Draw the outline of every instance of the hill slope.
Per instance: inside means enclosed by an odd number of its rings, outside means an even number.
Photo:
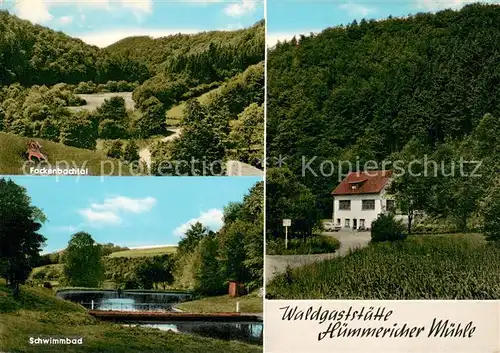
[[[56,143],[39,139],[31,139],[18,136],[8,133],[0,132],[0,174],[5,175],[29,174],[29,170],[31,166],[35,167],[39,163],[28,163],[25,155],[28,141],[33,140],[38,141],[42,146],[42,151],[46,153],[50,164],[55,168],[57,161],[60,168],[64,169],[71,168],[89,168],[89,175],[100,175],[102,162],[104,174],[114,171],[113,175],[117,175],[119,170],[119,161],[108,158],[102,153],[71,147]],[[130,175],[128,168],[122,168],[122,175]],[[22,171],[24,167],[26,172]]]
[[[316,177],[310,173],[302,180],[320,197],[324,217],[331,216],[331,192],[337,181],[337,161],[349,161],[355,165],[358,157],[361,166],[368,160],[380,161],[401,150],[412,139],[418,139],[431,149],[448,139],[461,139],[472,132],[486,112],[500,117],[500,52],[496,46],[490,44],[500,42],[500,7],[491,5],[469,5],[458,11],[447,10],[434,14],[420,14],[402,19],[388,19],[384,21],[363,21],[345,26],[327,29],[317,35],[279,44],[269,53],[268,70],[268,104],[267,125],[268,157],[287,156],[287,163],[297,175],[301,175],[301,161],[316,157],[312,166],[318,174],[320,163],[325,160],[333,161],[336,169],[334,175]]]

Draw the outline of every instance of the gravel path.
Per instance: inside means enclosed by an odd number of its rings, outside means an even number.
[[[145,162],[149,170],[151,167],[151,152],[149,147],[148,147],[141,149],[139,152],[140,160]],[[181,135],[181,130],[180,128],[176,128],[174,129],[169,129],[169,131],[173,133],[172,134],[166,137],[161,139],[162,142],[165,142],[173,140],[177,138]]]
[[[325,235],[334,237],[340,241],[340,248],[335,253],[304,255],[266,255],[265,260],[265,269],[266,283],[269,283],[270,280],[277,275],[285,272],[287,267],[295,268],[307,265],[316,262],[326,260],[345,255],[350,251],[348,250],[367,246],[371,238],[370,233],[366,232],[341,231],[337,233],[323,233]]]

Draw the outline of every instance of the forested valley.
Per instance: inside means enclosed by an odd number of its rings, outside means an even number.
[[[82,149],[100,151],[107,157],[130,162],[140,160],[150,174],[159,175],[158,170],[151,168],[163,161],[172,159],[186,161],[193,159],[208,161],[235,159],[261,168],[263,159],[264,47],[264,24],[262,20],[250,28],[234,31],[215,31],[189,35],[180,34],[162,38],[136,37],[126,38],[108,47],[101,49],[47,28],[20,19],[2,10],[0,14],[0,124],[0,133],[55,142]],[[11,149],[4,152],[21,156],[25,152]],[[105,96],[104,101],[93,102],[95,94]],[[11,156],[0,155],[0,159],[11,160]]]
[[[497,5],[467,5],[458,11],[450,10],[375,21],[362,20],[278,44],[270,50],[268,59],[267,152],[270,164],[268,175],[268,198],[281,207],[268,211],[268,224],[278,224],[285,214],[300,214],[294,234],[309,233],[318,218],[332,218],[331,192],[340,181],[337,175],[353,170],[358,162],[362,169],[367,161],[377,162],[370,168],[381,169],[383,161],[401,161],[401,167],[407,168],[413,160],[419,162],[415,168],[422,172],[426,160],[438,163],[438,173],[427,177],[411,177],[408,173],[394,183],[392,190],[404,212],[424,211],[427,215],[451,222],[454,230],[475,229],[477,219],[497,212],[499,196],[498,177],[500,134],[500,9]],[[329,166],[323,176],[319,167],[323,161],[331,161],[335,169],[333,173]],[[285,161],[281,168],[274,168],[278,160]],[[294,195],[287,190],[301,190],[301,195]],[[310,168],[302,168],[310,162]],[[385,169],[393,169],[389,163]]]

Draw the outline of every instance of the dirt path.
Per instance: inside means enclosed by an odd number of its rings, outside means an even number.
[[[295,268],[304,266],[316,262],[331,259],[337,257],[346,255],[350,249],[353,249],[367,246],[371,237],[369,232],[360,232],[342,231],[337,233],[324,233],[324,235],[332,236],[340,241],[340,247],[335,253],[304,255],[267,255],[265,259],[265,269],[266,283],[270,283],[268,282],[277,275],[285,272],[287,267]]]
[[[151,154],[150,147],[147,147],[142,149],[139,152],[140,160],[146,163],[146,164],[149,170],[151,167]],[[162,142],[167,142],[175,139],[181,136],[181,129],[179,128],[172,128],[167,130],[173,133],[172,134],[168,136],[161,139]]]

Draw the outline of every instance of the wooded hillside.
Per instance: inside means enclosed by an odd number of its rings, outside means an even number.
[[[415,140],[431,154],[453,139],[460,141],[477,129],[480,120],[498,123],[500,103],[500,47],[500,7],[491,5],[469,5],[458,11],[447,10],[434,14],[420,14],[402,19],[392,18],[382,21],[361,21],[344,26],[326,29],[320,34],[303,37],[279,44],[269,52],[268,79],[267,149],[270,160],[280,155],[287,156],[286,163],[296,175],[301,175],[301,160],[318,156],[311,167],[319,174],[318,166],[323,160],[356,162],[358,156],[361,164],[368,160],[382,161],[405,149],[407,144]],[[332,176],[318,177],[308,174],[302,180],[316,195],[324,217],[331,216],[331,191],[338,181],[336,171]],[[459,150],[448,144],[449,150]]]

